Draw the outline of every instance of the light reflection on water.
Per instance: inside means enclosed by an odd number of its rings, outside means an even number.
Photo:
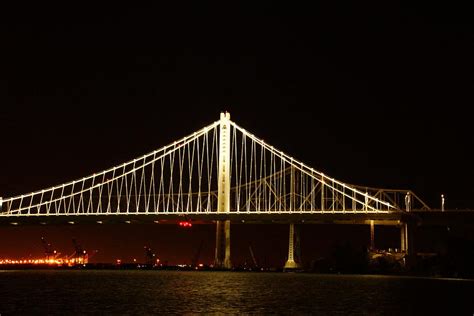
[[[0,274],[0,315],[37,314],[61,315],[68,314],[116,314],[125,315],[207,313],[222,314],[327,314],[382,315],[457,314],[462,311],[471,316],[474,311],[472,296],[474,289],[474,282],[470,281],[422,278],[344,275],[325,275],[296,273],[187,272],[165,271],[104,271],[83,270],[79,271],[5,271]]]

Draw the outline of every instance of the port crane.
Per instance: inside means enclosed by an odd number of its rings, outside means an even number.
[[[45,253],[46,260],[56,259],[59,254],[56,250],[54,250],[51,243],[48,243],[44,237],[41,237],[41,241],[43,245]]]
[[[150,266],[152,267],[156,263],[155,260],[156,256],[155,254],[150,247],[145,246],[144,248],[145,250],[145,264]]]
[[[90,257],[86,250],[77,242],[75,238],[72,239],[75,251],[70,257],[72,257],[75,264],[86,264],[90,258]]]
[[[256,258],[255,258],[253,250],[251,245],[249,245],[249,249],[253,263],[255,268],[258,268],[258,264]]]

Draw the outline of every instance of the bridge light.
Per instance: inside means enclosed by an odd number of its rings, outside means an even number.
[[[181,221],[177,224],[179,224],[179,226],[184,227],[192,227],[192,223],[189,221]]]
[[[130,224],[131,222],[132,221],[126,220],[125,223]]]
[[[15,226],[18,225],[18,222],[11,222],[10,224]]]
[[[67,222],[72,225],[75,224],[75,223],[76,222],[72,221]]]

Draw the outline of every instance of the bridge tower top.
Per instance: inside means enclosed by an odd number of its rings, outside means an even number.
[[[230,212],[230,149],[231,134],[230,113],[226,112],[221,112],[220,119],[220,140],[219,153],[218,196],[218,212]]]
[[[221,122],[221,124],[223,120],[230,120],[230,113],[226,111],[225,112],[221,112],[220,116]]]

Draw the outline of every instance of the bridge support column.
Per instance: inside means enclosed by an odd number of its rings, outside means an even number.
[[[375,229],[374,220],[370,220],[370,249],[373,250],[375,249]]]
[[[216,234],[216,243],[215,262],[215,266],[219,268],[228,269],[232,268],[231,264],[230,255],[230,220],[224,221],[217,221]]]
[[[230,113],[221,113],[220,120],[219,161],[218,187],[217,212],[220,213],[230,213],[230,174],[231,170],[230,166],[231,134]],[[217,221],[216,230],[216,241],[215,264],[216,268],[228,269],[232,268],[230,257],[230,220],[223,221]]]
[[[402,252],[406,252],[407,250],[407,224],[403,222],[400,228],[400,248]]]
[[[295,228],[293,223],[290,224],[289,233],[289,243],[288,254],[288,258],[285,264],[284,269],[295,269],[300,268],[300,264],[295,260],[295,243],[297,247],[299,246],[295,241]]]
[[[401,247],[401,251],[406,253],[407,255],[411,255],[415,253],[414,240],[414,228],[413,224],[407,223],[403,223],[402,222],[400,231]]]

